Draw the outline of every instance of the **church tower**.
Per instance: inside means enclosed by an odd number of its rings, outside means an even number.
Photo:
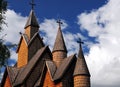
[[[58,68],[61,63],[63,59],[67,57],[67,49],[65,45],[64,39],[62,34],[61,27],[62,22],[59,20],[57,22],[59,25],[57,34],[56,39],[54,45],[53,51],[52,52],[53,56],[53,60],[56,64],[56,65]]]
[[[80,38],[80,41],[77,42],[80,43],[80,46],[78,54],[78,56],[75,68],[74,73],[74,87],[90,87],[90,74],[86,63],[82,49],[82,45],[81,44],[83,43]]]
[[[28,37],[28,39],[31,39],[34,35],[36,33],[39,31],[39,25],[35,16],[34,10],[31,10],[29,17],[26,24],[24,28],[25,29],[25,33]]]
[[[32,9],[29,16],[26,24],[24,28],[25,30],[23,34],[21,34],[21,37],[17,51],[18,55],[18,58],[17,67],[21,67],[27,64],[28,62],[38,50],[39,49],[44,46],[42,39],[39,35],[39,24],[37,20],[33,9]]]
[[[48,46],[45,46],[41,37],[39,34],[39,27],[40,27],[34,12],[33,8],[34,4],[33,1],[35,0],[32,0],[31,6],[32,4],[32,10],[31,10],[27,21],[24,28],[24,32],[19,34],[21,34],[21,36],[18,47],[16,53],[18,53],[18,59],[15,65],[16,66],[7,66],[4,73],[3,78],[1,82],[1,86],[0,87],[90,87],[90,75],[84,56],[82,49],[82,43],[81,39],[77,42],[81,44],[80,45],[79,51],[77,56],[74,54],[67,56],[67,50],[62,32],[61,27],[62,22],[59,19],[57,22],[59,25],[52,53]]]

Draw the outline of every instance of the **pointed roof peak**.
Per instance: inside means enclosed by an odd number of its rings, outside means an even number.
[[[59,19],[58,18],[57,22],[59,25],[59,29],[61,29],[61,24],[63,24],[63,22]]]
[[[82,49],[82,44],[85,42],[81,42],[83,41],[79,38],[80,39],[76,42],[78,42],[80,46],[78,54],[78,56],[75,68],[74,72],[74,76],[77,75],[85,75],[90,76],[89,70],[86,63]]]
[[[56,38],[53,50],[53,52],[56,51],[63,51],[67,53],[67,48],[66,48],[63,36],[61,29],[61,24],[62,24],[61,20],[59,20],[56,22],[60,25],[59,26]]]
[[[37,20],[33,9],[32,9],[29,15],[27,22],[25,26],[25,30],[28,26],[32,26],[37,27],[39,28],[39,24]]]
[[[79,40],[76,42],[79,43],[79,47],[78,58],[84,58],[83,52],[82,49],[82,44],[84,44],[84,43],[81,39],[80,37]]]

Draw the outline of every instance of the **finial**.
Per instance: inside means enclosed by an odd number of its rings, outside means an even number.
[[[32,0],[30,3],[32,10],[35,8],[33,7],[37,4],[34,4],[34,0]]]
[[[22,32],[19,32],[20,35],[22,35]]]
[[[77,44],[78,42],[81,47],[81,44],[85,44],[84,43],[81,39],[80,37],[77,41]]]
[[[57,21],[57,22],[59,25],[60,28],[62,23],[63,24],[59,18]]]

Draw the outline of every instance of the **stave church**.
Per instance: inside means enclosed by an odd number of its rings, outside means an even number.
[[[61,29],[61,21],[59,20],[56,22],[59,24],[57,33],[56,37],[52,51],[49,48],[49,47],[44,44],[43,40],[39,34],[39,24],[35,15],[35,13],[33,9],[31,9],[30,13],[25,25],[24,29],[24,33],[22,34],[21,35],[16,53],[18,54],[17,63],[13,66],[7,66],[4,73],[3,78],[1,82],[1,87],[91,87],[90,80],[90,75],[84,56],[81,45],[82,43],[83,42],[79,41],[80,46],[77,55],[74,54],[70,56],[67,56],[67,50],[64,39]]]

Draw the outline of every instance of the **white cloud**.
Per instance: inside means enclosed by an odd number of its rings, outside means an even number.
[[[119,35],[120,29],[120,17],[119,19],[120,8],[119,3],[120,5],[120,0],[110,0],[107,4],[98,9],[94,10],[89,13],[82,13],[82,14],[78,16],[79,21],[78,24],[82,26],[79,27],[83,30],[87,30],[90,37],[96,37],[96,40],[100,43],[92,44],[90,42],[89,48],[90,46],[90,50],[88,54],[86,55],[85,56],[87,60],[92,77],[91,79],[92,81],[92,85],[101,85],[105,87],[110,87],[111,85],[114,87],[116,86],[114,85],[120,85],[119,81],[120,77],[119,72],[120,74],[120,67],[119,69],[120,63],[120,55],[119,51],[120,45],[119,46],[120,41],[119,36],[120,38],[120,33]],[[6,41],[12,42],[14,43],[18,43],[20,37],[19,34],[20,31],[24,32],[24,26],[26,22],[26,17],[22,17],[21,15],[16,13],[12,10],[8,10],[6,17],[8,25],[4,31],[3,34],[7,34],[6,38],[5,36]],[[40,32],[44,33],[43,35],[45,44],[46,43],[50,46],[51,50],[55,40],[56,35],[58,28],[58,26],[55,19],[45,19],[40,25]],[[64,30],[69,26],[63,19],[63,23],[62,27],[64,38],[66,42],[66,45],[69,51],[69,55],[78,52],[78,44],[76,43],[76,39],[78,39],[78,37],[82,37],[85,41],[87,39],[80,34],[79,33],[73,34],[69,32],[65,32],[68,30]],[[11,58],[15,60],[16,60],[17,56],[14,51],[13,53],[12,51],[12,55]]]
[[[2,35],[8,34],[4,37],[5,40],[11,42],[15,44],[18,43],[20,37],[19,32],[23,32],[24,30],[24,26],[26,22],[26,17],[23,17],[19,14],[15,13],[15,11],[7,9],[9,10],[6,12],[6,20],[7,26],[4,26],[4,31],[3,29]]]
[[[13,10],[8,9],[7,13],[6,14],[6,21],[8,25],[8,27],[4,26],[4,32],[3,30],[2,35],[7,34],[4,38],[6,41],[6,42],[10,42],[13,43],[18,44],[20,37],[19,32],[21,32],[19,31],[24,32],[24,26],[27,20],[27,17],[24,17],[17,13]],[[42,32],[42,35],[41,36],[45,39],[43,39],[47,46],[48,44],[49,46],[51,49],[51,51],[54,44],[56,36],[58,29],[58,24],[57,24],[55,19],[44,19],[44,20],[40,25],[40,35]],[[65,32],[67,31],[65,30],[67,27],[68,26],[65,20],[62,20],[63,24],[61,26],[63,33],[66,45],[68,50],[68,54],[70,55],[74,53],[77,53],[78,51],[79,46],[76,42],[76,39],[78,39],[78,37],[82,37],[83,39],[87,39],[85,38],[80,34],[78,32],[77,34],[73,34],[69,32]],[[11,50],[11,59],[16,61],[17,59],[17,53],[16,55],[15,51]]]
[[[24,26],[26,22],[26,18],[28,17],[23,17],[19,14],[18,14],[13,10],[8,9],[6,13],[6,20],[7,26],[4,25],[3,28],[4,29],[1,34],[1,36],[4,36],[4,38],[2,38],[6,41],[4,42],[10,42],[14,44],[18,44],[18,43],[20,39],[20,37],[19,32],[23,32],[24,30]],[[15,51],[14,50],[10,50],[11,54],[11,58],[10,58],[13,62],[13,60],[16,61],[17,59],[17,55]],[[3,35],[7,35],[5,36]],[[11,65],[13,65],[12,63]]]
[[[119,46],[120,40],[120,33],[119,35],[120,29],[120,16],[119,18],[120,12],[120,0],[109,0],[106,4],[98,9],[94,10],[89,13],[83,13],[78,16],[78,20],[79,18],[78,24],[80,25],[80,29],[88,31],[88,35],[91,37],[96,37],[96,41],[100,42],[99,43],[91,45],[89,53],[86,56],[87,61],[91,72],[92,78],[91,77],[92,83],[93,84],[107,86],[114,86],[112,87],[120,86],[119,79],[120,81],[120,74],[119,76],[120,70],[120,50],[120,44]]]
[[[46,42],[48,46],[49,45],[52,51],[52,48],[54,44],[56,36],[58,29],[58,24],[57,24],[55,19],[45,19],[43,23],[40,24],[40,27],[41,25],[40,31],[45,33],[43,37],[44,37],[45,44]],[[78,34],[73,34],[69,32],[66,32],[65,29],[66,29],[68,25],[66,24],[65,20],[61,20],[63,21],[63,24],[61,28],[63,32],[64,39],[68,50],[69,51],[68,55],[76,53],[76,52],[79,50],[75,48],[80,48],[77,46],[80,46],[76,43],[76,39],[78,39],[78,37],[81,37],[85,39],[87,38],[84,38],[81,34],[77,33]]]

